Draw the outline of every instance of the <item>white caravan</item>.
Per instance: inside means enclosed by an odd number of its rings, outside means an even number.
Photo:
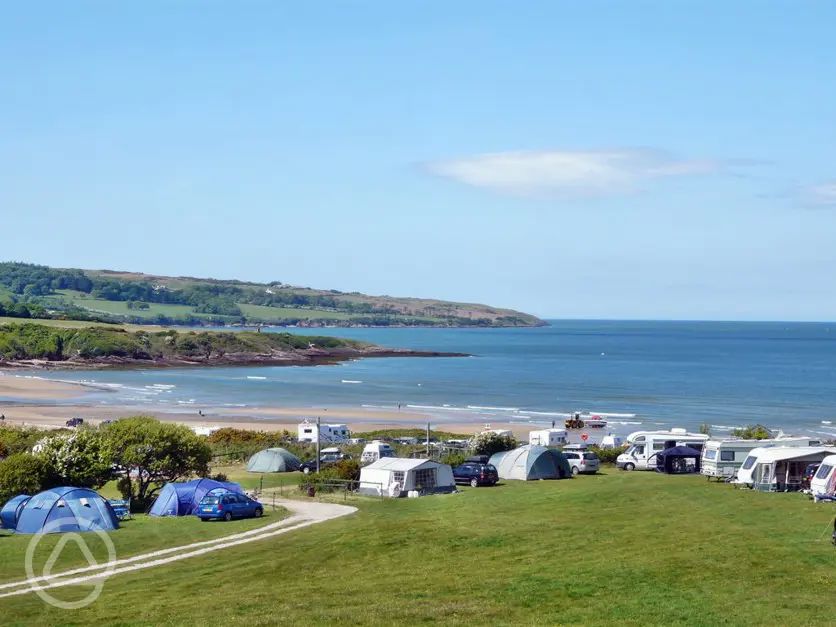
[[[810,492],[815,498],[822,495],[831,496],[836,492],[836,455],[832,455],[824,458],[812,479],[810,485]]]
[[[387,443],[377,440],[373,440],[373,441],[365,445],[361,458],[361,464],[369,464],[377,461],[380,459],[388,457],[395,457],[395,450]]]
[[[738,471],[735,483],[747,485],[759,490],[768,491],[788,491],[800,488],[801,481],[804,471],[809,463],[822,462],[827,456],[836,454],[836,447],[775,447],[755,448],[749,454]]]
[[[617,457],[616,464],[618,468],[626,470],[651,470],[655,469],[657,454],[670,447],[685,445],[700,449],[708,439],[709,435],[693,433],[689,433],[684,429],[675,428],[668,431],[639,431],[632,433],[627,437],[628,449]]]
[[[350,438],[350,433],[346,424],[320,424],[319,431],[319,441],[323,442],[338,443],[346,443]],[[298,434],[297,438],[299,442],[317,442],[317,424],[306,420],[298,426]]]
[[[529,444],[549,447],[564,446],[567,442],[567,434],[566,430],[551,428],[549,429],[537,430],[529,432]]]
[[[785,447],[803,447],[816,446],[821,444],[820,440],[807,437],[781,437],[774,439],[754,440],[733,438],[707,441],[703,447],[701,459],[701,474],[712,478],[733,478],[752,449],[778,446]]]

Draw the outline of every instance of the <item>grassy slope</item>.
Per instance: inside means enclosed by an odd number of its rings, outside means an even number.
[[[111,301],[90,297],[84,293],[68,290],[59,290],[58,292],[64,300],[76,306],[93,312],[124,316],[133,316],[145,318],[152,318],[158,315],[184,318],[188,316],[203,317],[209,317],[208,315],[194,314],[192,306],[154,303],[149,304],[149,309],[145,310],[139,309],[129,309],[125,301]]]
[[[447,624],[591,623],[628,624],[821,624],[831,619],[836,552],[826,539],[835,510],[831,505],[813,505],[800,495],[768,494],[738,491],[694,477],[670,477],[647,473],[621,473],[608,469],[605,475],[557,482],[509,483],[495,488],[465,489],[462,494],[401,501],[358,499],[361,511],[353,516],[229,551],[228,557],[207,556],[109,580],[98,603],[78,613],[49,609],[33,595],[0,602],[15,621],[98,623],[115,619],[133,623],[229,622],[270,625],[279,617],[291,624],[350,622],[378,623],[442,621]]]

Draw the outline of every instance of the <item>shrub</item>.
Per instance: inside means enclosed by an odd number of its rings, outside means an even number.
[[[464,453],[449,453],[441,457],[440,463],[447,464],[453,467],[460,465],[466,461],[467,457]]]
[[[474,454],[491,456],[495,453],[515,449],[518,445],[516,439],[512,436],[502,435],[492,432],[480,433],[474,438],[473,445]]]
[[[27,453],[17,453],[10,456],[0,463],[0,503],[4,503],[8,499],[19,494],[26,494],[33,495],[51,486],[50,475],[47,463],[42,459]]]
[[[341,489],[343,482],[340,477],[336,468],[331,468],[325,469],[318,473],[301,474],[299,480],[299,487],[300,491],[307,492],[312,486],[316,492],[332,492]]]
[[[615,463],[618,456],[625,451],[629,447],[625,446],[603,449],[596,446],[589,447],[590,452],[596,453],[602,463],[613,464]]]
[[[38,454],[45,462],[56,481],[60,484],[92,488],[98,488],[105,484],[112,476],[113,455],[101,432],[95,429],[85,428],[69,433],[49,436]]]
[[[344,480],[359,481],[361,468],[359,461],[352,459],[342,459],[334,467],[336,473],[339,478]]]
[[[748,425],[745,427],[732,430],[732,436],[744,439],[752,439],[759,440],[772,438],[773,435],[771,431],[763,425],[758,424],[756,425]]]

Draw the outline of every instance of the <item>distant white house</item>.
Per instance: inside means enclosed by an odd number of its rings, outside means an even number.
[[[317,424],[306,420],[298,426],[298,434],[297,438],[299,442],[317,442],[317,439],[322,442],[339,443],[347,442],[350,438],[350,433],[346,424],[321,424],[319,428],[319,437],[317,438]]]
[[[361,469],[360,479],[358,492],[362,494],[398,498],[406,495],[411,491],[417,491],[423,494],[454,492],[456,488],[451,467],[432,460],[422,459],[392,458],[380,458],[379,460]]]

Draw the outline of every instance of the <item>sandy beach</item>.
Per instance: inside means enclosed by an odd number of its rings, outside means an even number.
[[[294,432],[303,418],[314,419],[319,416],[324,422],[346,423],[354,433],[389,428],[425,428],[428,421],[434,429],[465,434],[477,433],[482,428],[481,424],[467,423],[439,422],[431,414],[411,409],[391,409],[359,407],[272,407],[248,408],[245,412],[227,407],[206,407],[190,411],[168,411],[146,406],[112,405],[84,403],[85,385],[53,381],[36,378],[5,375],[0,377],[0,399],[0,411],[5,417],[7,424],[22,424],[47,428],[63,427],[67,419],[78,416],[95,425],[104,420],[137,415],[152,415],[161,420],[186,424],[190,426],[227,427],[271,431],[287,429]],[[510,429],[518,435],[527,434],[529,426],[507,423],[493,423],[493,427]]]

